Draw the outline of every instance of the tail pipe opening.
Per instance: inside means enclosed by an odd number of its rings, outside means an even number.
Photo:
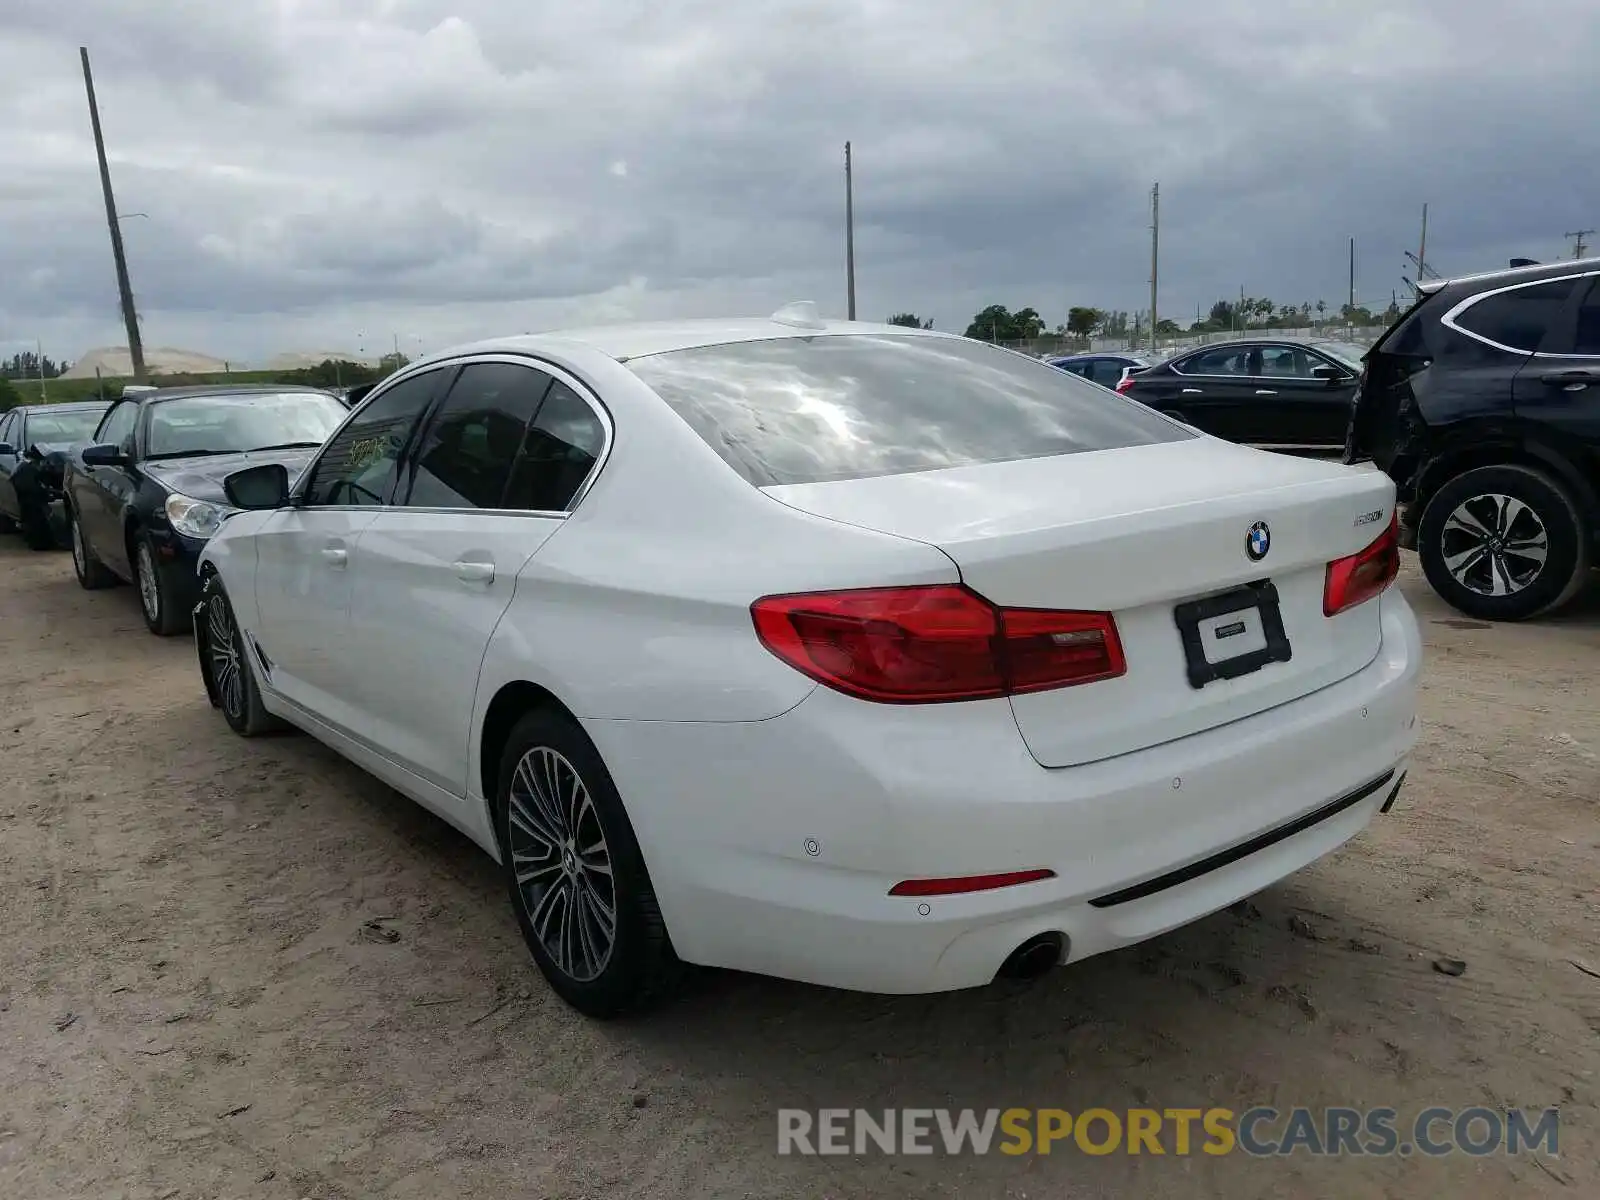
[[[1006,959],[997,973],[997,978],[1020,980],[1030,980],[1038,978],[1062,962],[1066,944],[1064,936],[1058,932],[1049,932],[1036,935],[1020,944]]]

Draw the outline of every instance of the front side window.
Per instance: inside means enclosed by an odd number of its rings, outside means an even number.
[[[361,506],[386,504],[396,477],[399,460],[418,420],[427,409],[447,372],[433,369],[403,379],[367,402],[329,442],[314,466],[302,503],[308,506],[353,505]]]
[[[757,486],[821,482],[994,463],[1188,439],[1197,436],[1141,405],[1036,360],[969,339],[850,334],[743,342],[666,352],[632,359],[627,364],[734,469]]]
[[[138,406],[135,401],[122,401],[112,407],[101,424],[95,436],[100,444],[122,447],[132,435],[137,424]]]
[[[497,362],[470,363],[462,371],[424,433],[416,460],[406,505],[417,507],[492,509],[506,508],[505,494],[527,430],[552,382],[550,375],[528,366]]]
[[[1262,349],[1261,376],[1269,378],[1310,380],[1313,367],[1324,364],[1299,347],[1287,346],[1267,346]]]
[[[1574,280],[1569,278],[1521,287],[1485,296],[1462,311],[1455,319],[1456,326],[1482,341],[1516,352],[1531,353],[1537,350],[1552,322],[1559,315],[1573,288]]]

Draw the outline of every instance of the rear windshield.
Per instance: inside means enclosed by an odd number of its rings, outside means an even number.
[[[979,342],[953,338],[852,334],[736,343],[669,352],[633,359],[627,365],[735,469],[756,486],[834,481],[1186,440],[1196,435],[1136,403],[1047,364]]]

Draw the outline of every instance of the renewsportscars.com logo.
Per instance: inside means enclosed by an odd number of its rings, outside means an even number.
[[[1538,1152],[1553,1158],[1559,1155],[1559,1110],[1429,1107],[1405,1123],[1395,1108],[1252,1108],[1239,1113],[1225,1108],[1089,1109],[1075,1114],[1063,1109],[821,1109],[783,1109],[778,1112],[779,1155],[962,1154],[1048,1155],[1054,1150],[1092,1155],[1247,1155],[1265,1158],[1303,1153],[1311,1156],[1516,1155]]]

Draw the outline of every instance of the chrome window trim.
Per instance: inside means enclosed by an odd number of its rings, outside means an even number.
[[[1482,300],[1516,290],[1552,283],[1590,279],[1600,275],[1600,270],[1588,270],[1520,282],[1470,295],[1457,303],[1439,319],[1442,326],[1479,343],[1509,354],[1541,358],[1599,360],[1600,355],[1560,354],[1532,351],[1502,344],[1460,326],[1457,319]]]
[[[1177,362],[1169,362],[1169,366],[1173,375],[1184,379],[1238,381],[1249,381],[1268,379],[1280,381],[1309,383],[1320,382],[1313,377],[1309,378],[1290,376],[1201,374],[1180,372]],[[1343,364],[1322,353],[1309,343],[1287,342],[1282,343],[1264,341],[1249,343],[1262,350],[1273,349],[1297,349],[1321,360],[1324,364],[1337,367],[1349,381],[1359,378],[1358,374],[1353,373]],[[1195,357],[1206,352],[1202,349],[1184,357]]]
[[[568,370],[536,354],[516,351],[483,351],[409,365],[375,387],[333,432],[298,478],[290,495],[290,507],[300,511],[410,512],[459,515],[465,513],[493,516],[516,516],[564,520],[581,504],[608,463],[615,438],[615,427],[611,414],[592,387]],[[565,510],[488,509],[440,506],[380,505],[301,505],[304,489],[333,439],[375,399],[400,383],[428,371],[439,370],[453,372],[467,364],[497,362],[536,369],[563,383],[584,401],[599,420],[604,434],[604,441],[593,465]]]

